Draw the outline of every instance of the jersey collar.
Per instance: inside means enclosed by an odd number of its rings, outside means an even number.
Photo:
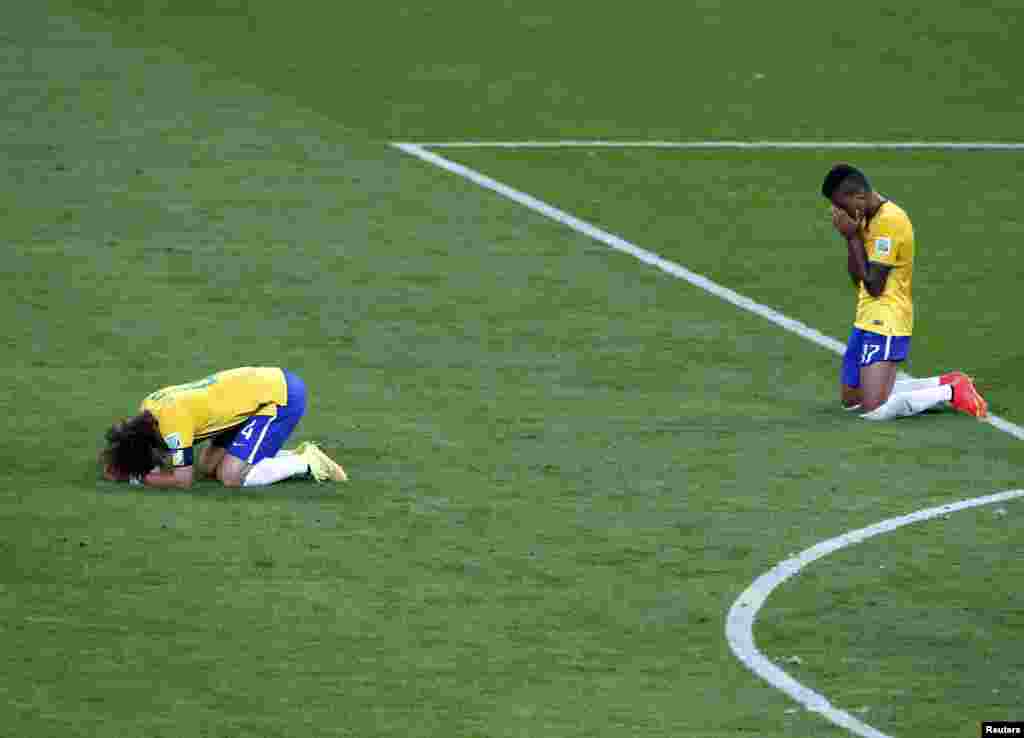
[[[881,195],[878,195],[881,197],[881,201],[878,207],[871,216],[865,218],[865,227],[869,227],[871,222],[881,211],[884,206],[890,202],[888,199]]]

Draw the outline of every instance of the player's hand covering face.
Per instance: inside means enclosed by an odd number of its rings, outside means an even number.
[[[832,210],[832,223],[835,229],[842,235],[847,238],[852,238],[857,234],[862,217],[862,211],[855,211],[855,217],[851,217],[846,210],[833,205]]]

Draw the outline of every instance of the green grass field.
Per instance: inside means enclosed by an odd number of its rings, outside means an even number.
[[[387,144],[390,140],[651,139],[1020,140],[1022,72],[1011,34],[1024,20],[1016,3],[867,4],[850,17],[808,1],[761,7],[729,0],[605,7],[574,1],[407,6],[387,0],[357,8],[314,0],[42,0],[7,16],[0,32],[0,191],[4,217],[5,437],[0,452],[0,736],[307,736],[837,738],[851,734],[803,708],[747,670],[728,649],[724,614],[750,582],[790,554],[843,532],[921,508],[1022,486],[1024,445],[991,427],[945,411],[883,425],[853,419],[836,408],[838,356]],[[961,368],[974,374],[997,414],[1024,421],[1017,301],[1024,152],[454,151],[448,156],[665,256],[841,340],[854,310],[844,255],[816,189],[832,161],[852,158],[913,216],[918,240],[914,375]],[[976,736],[980,720],[1023,719],[1024,655],[1015,645],[1024,621],[1023,500],[906,527],[818,561],[770,598],[754,629],[760,648],[796,678],[892,738]],[[165,493],[99,481],[95,460],[105,428],[154,388],[244,363],[284,365],[305,377],[312,401],[295,439],[321,439],[353,477],[343,488],[294,481],[242,494],[205,481],[189,492]]]

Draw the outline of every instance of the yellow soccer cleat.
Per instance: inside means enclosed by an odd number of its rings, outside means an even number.
[[[293,449],[281,449],[274,457],[301,456],[305,453],[306,448],[309,444],[309,442],[302,442]]]
[[[306,462],[316,482],[333,481],[347,481],[348,477],[342,466],[333,460],[314,443],[308,442],[301,444],[297,451]]]

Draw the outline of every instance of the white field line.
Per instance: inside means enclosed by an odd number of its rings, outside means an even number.
[[[490,190],[614,249],[633,256],[641,261],[687,282],[749,312],[756,314],[785,329],[840,355],[845,352],[845,345],[805,324],[755,301],[686,268],[593,225],[521,191],[515,189],[477,171],[427,150],[423,144],[393,143],[395,148],[464,178],[486,189]],[[992,415],[988,421],[992,426],[1024,441],[1024,428]]]
[[[781,563],[760,577],[738,597],[730,609],[726,623],[726,635],[733,652],[748,668],[810,710],[864,738],[892,738],[829,704],[826,698],[794,680],[759,651],[753,638],[753,623],[761,607],[775,588],[814,561],[840,549],[911,523],[927,520],[943,514],[1024,496],[1024,490],[1015,490],[923,510],[889,520],[824,541]],[[594,239],[688,282],[737,306],[754,313],[829,350],[841,354],[846,350],[843,344],[801,323],[670,261],[481,173],[429,151],[421,144],[395,143],[396,148],[473,182]],[[990,423],[1015,437],[1024,440],[1024,429],[1000,418],[991,417]]]
[[[753,624],[758,612],[770,594],[782,583],[794,576],[811,563],[841,549],[910,524],[963,510],[1024,497],[1024,490],[1013,490],[921,510],[894,518],[823,541],[783,561],[754,581],[735,601],[729,611],[726,621],[726,635],[732,651],[750,669],[809,710],[820,714],[832,722],[864,738],[891,738],[885,734],[855,718],[846,712],[832,706],[825,697],[799,683],[767,658],[756,646],[753,636]]]
[[[992,142],[916,141],[894,142],[850,141],[741,141],[719,140],[697,141],[625,141],[603,140],[528,140],[524,141],[451,141],[396,144],[399,148],[406,146],[428,149],[458,148],[527,149],[573,148],[602,149],[640,148],[694,150],[708,149],[727,150],[831,150],[836,149],[859,150],[886,150],[1005,151],[1024,150],[1024,142]]]

